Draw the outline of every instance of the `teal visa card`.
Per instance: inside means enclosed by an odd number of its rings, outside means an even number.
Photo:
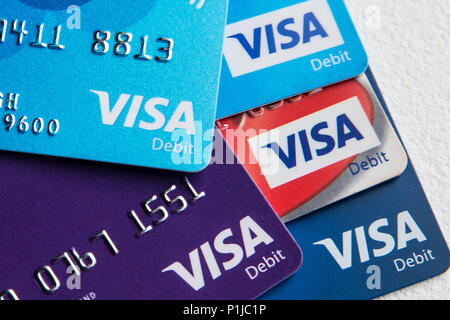
[[[366,54],[346,8],[343,0],[280,0],[276,1],[256,0],[231,0],[224,44],[224,61],[222,69],[217,116],[220,119],[308,91],[358,76],[364,72],[368,63]]]
[[[227,11],[227,0],[190,1],[154,0],[141,1],[83,0],[46,1],[42,0],[12,0],[0,6],[0,113],[2,125],[0,129],[0,149],[6,150],[183,171],[198,171],[208,164],[212,140],[222,55],[223,37]]]

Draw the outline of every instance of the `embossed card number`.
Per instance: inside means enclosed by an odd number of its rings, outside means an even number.
[[[16,19],[11,21],[4,19],[0,19],[0,44],[6,43],[7,37],[7,33],[11,35],[10,41],[15,41],[16,46],[27,45],[25,38],[29,38],[28,45],[35,48],[44,48],[56,50],[64,50],[67,46],[61,43],[61,35],[62,25],[56,25],[52,28],[46,27],[44,23],[36,24],[34,33],[26,29],[28,24],[26,20],[20,20]],[[92,52],[99,55],[104,55],[110,51],[110,46],[113,46],[113,53],[118,56],[128,56],[132,51],[131,43],[133,39],[133,34],[125,32],[117,32],[115,36],[115,40],[114,44],[110,43],[112,33],[109,31],[95,31],[93,34]],[[159,62],[167,62],[171,60],[173,54],[174,40],[170,38],[159,37],[155,39],[157,44],[166,44],[166,46],[159,47],[158,50],[167,54],[164,56],[157,56],[153,59]],[[149,39],[148,34],[141,37],[141,43],[137,52],[134,56],[135,59],[146,61],[153,60],[152,56],[147,54]],[[53,38],[51,43],[42,41],[47,38]],[[48,32],[48,29],[53,29],[52,32]],[[12,27],[8,28],[9,24]]]
[[[64,1],[36,0],[12,0],[0,8],[0,113],[0,150],[28,153],[187,172],[197,172],[206,168],[210,160],[219,82],[228,0],[153,0],[139,1],[85,0],[70,4]]]
[[[160,193],[160,197],[155,195],[144,201],[141,205],[147,219],[152,218],[150,222],[146,224],[145,218],[137,214],[135,210],[130,210],[128,216],[138,229],[135,236],[139,239],[150,231],[156,226],[160,225],[169,219],[170,215],[176,215],[181,213],[187,209],[192,204],[206,196],[205,191],[198,192],[187,177],[182,177],[180,185],[192,196],[188,199],[181,195],[175,196],[174,193],[178,188],[175,184]],[[75,275],[80,276],[82,272],[88,271],[95,267],[97,263],[97,258],[93,252],[88,252],[84,254],[80,254],[76,248],[73,247],[51,260],[50,264],[40,267],[34,274],[35,281],[44,293],[51,294],[57,291],[61,286],[61,280],[51,266],[57,263],[64,263],[71,271]],[[119,253],[118,245],[112,238],[106,229],[88,239],[92,243],[101,239],[112,255],[117,256]],[[15,290],[11,288],[0,293],[0,300],[20,300],[20,296]],[[164,204],[152,209],[151,204],[160,198]]]

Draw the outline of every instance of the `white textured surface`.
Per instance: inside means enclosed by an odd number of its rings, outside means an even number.
[[[371,67],[398,128],[448,243],[450,238],[450,216],[446,213],[450,202],[450,143],[449,139],[450,109],[449,103],[450,97],[450,45],[450,0],[345,0],[368,54]],[[450,300],[450,271],[446,274],[383,297],[383,299],[443,299]]]

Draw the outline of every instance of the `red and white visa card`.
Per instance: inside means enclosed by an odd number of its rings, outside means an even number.
[[[305,94],[217,121],[217,125],[228,144],[243,164],[255,183],[277,213],[285,222],[289,221],[400,175],[407,167],[407,156],[391,124],[383,110],[367,78],[364,74],[358,78],[346,81]]]

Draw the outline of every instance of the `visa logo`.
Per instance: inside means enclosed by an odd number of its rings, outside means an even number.
[[[130,105],[129,103],[131,96],[130,94],[121,94],[115,104],[111,107],[110,99],[108,92],[93,90],[89,92],[96,94],[99,99],[101,116],[103,124],[113,126],[126,106],[129,104],[129,108],[124,122],[123,127],[131,128],[137,125],[140,129],[152,131],[162,129],[166,132],[173,132],[177,129],[184,129],[188,135],[195,135],[195,123],[193,106],[192,102],[186,101],[180,102],[173,112],[168,121],[167,121],[164,113],[158,109],[169,109],[169,100],[165,98],[157,97],[149,99],[145,102],[144,107],[147,119],[141,120],[136,124],[137,118],[144,100],[144,96],[136,95],[132,97]],[[144,121],[148,119],[149,121]]]
[[[334,105],[249,139],[248,142],[271,189],[289,182],[338,162],[377,147],[381,144],[358,98],[354,97]]]
[[[427,238],[411,215],[407,210],[398,214],[396,223],[397,227],[396,234],[392,235],[379,229],[386,228],[390,225],[390,221],[386,218],[377,220],[370,224],[367,229],[363,226],[354,229],[357,248],[361,264],[371,260],[371,253],[374,258],[382,257],[388,255],[396,249],[401,250],[407,248],[409,242],[414,240],[420,243],[428,240]],[[330,237],[314,243],[314,245],[320,245],[324,246],[342,270],[352,267],[352,259],[353,251],[352,246],[353,230],[348,230],[342,234],[342,242],[338,241],[338,243],[342,243],[342,249],[341,251]],[[368,239],[378,243],[371,251],[369,248]]]
[[[186,268],[181,262],[177,261],[161,271],[163,272],[173,271],[184,281],[196,291],[199,290],[205,286],[205,278],[201,260],[202,255],[211,277],[214,280],[222,276],[222,268],[225,272],[236,268],[246,258],[253,256],[256,252],[256,248],[261,245],[268,245],[274,242],[274,239],[264,230],[258,225],[256,221],[249,216],[247,216],[240,221],[240,230],[239,235],[234,235],[232,229],[228,228],[219,233],[212,242],[216,252],[215,254],[209,241],[204,243],[198,248],[192,250],[189,254],[190,267]],[[230,257],[227,261],[219,263],[216,257],[218,255],[223,255]],[[236,241],[242,239],[243,247]]]
[[[329,6],[326,0],[311,0],[231,24],[226,27],[226,37],[224,45],[224,54],[232,75],[236,77],[288,61],[326,50],[344,44],[343,39]]]

